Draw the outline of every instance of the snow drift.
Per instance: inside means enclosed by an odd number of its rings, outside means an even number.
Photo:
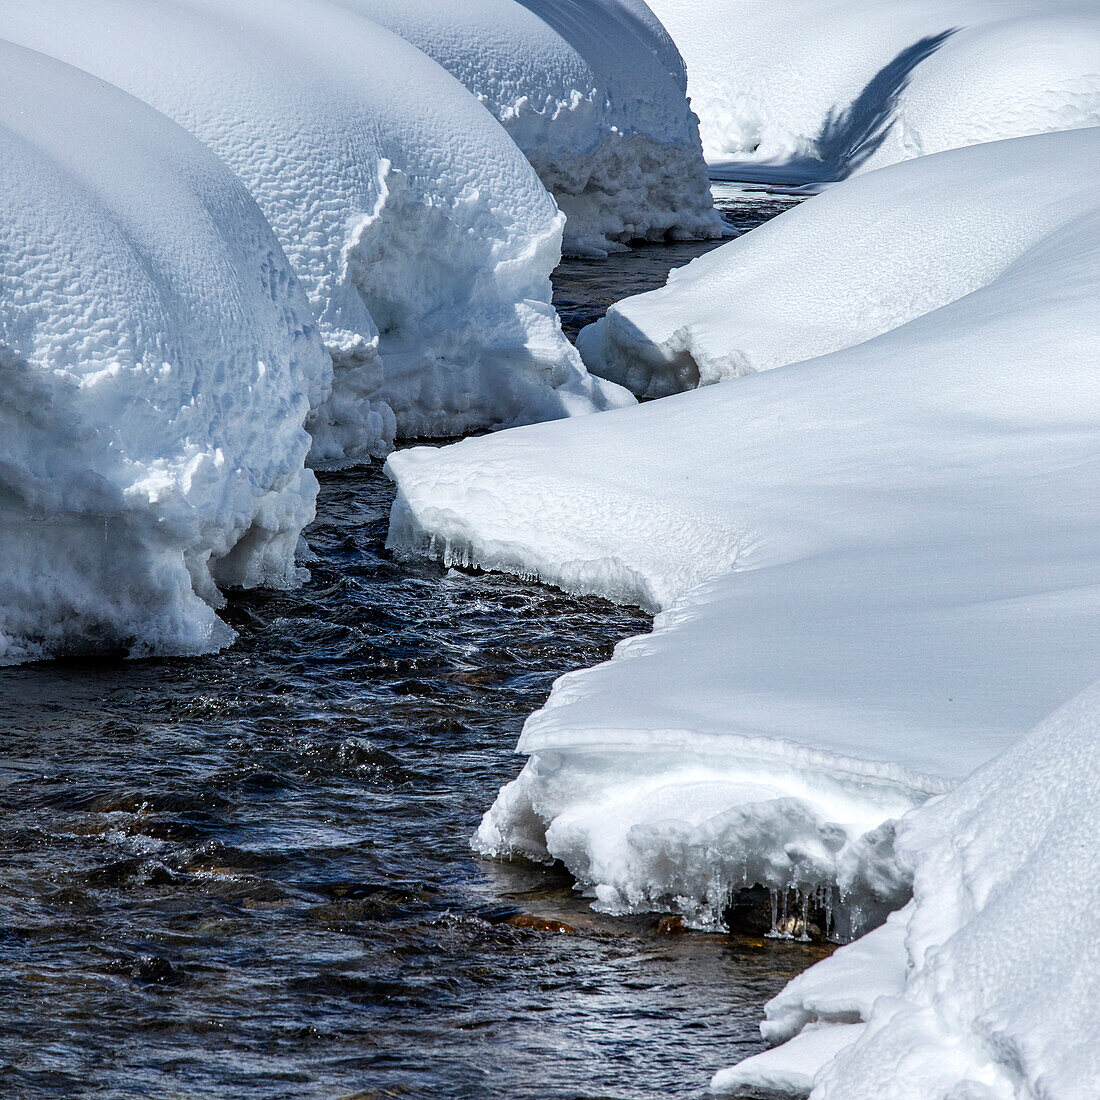
[[[641,0],[478,0],[457,5],[448,0],[339,0],[345,6],[367,14],[421,48],[475,93],[519,145],[567,216],[565,250],[575,254],[599,254],[635,239],[719,237],[724,231],[714,210],[695,117],[687,103],[684,64],[664,29]]]
[[[1100,13],[1094,0],[914,0],[900,5],[873,0],[846,0],[828,4],[803,0],[778,5],[765,0],[650,0],[686,60],[692,101],[701,118],[704,149],[713,170],[727,178],[801,184],[837,180],[857,171],[973,143],[1100,123]]]
[[[484,853],[560,858],[607,909],[677,908],[699,925],[715,924],[740,887],[758,883],[836,910],[844,937],[903,901],[909,886],[893,863],[890,822],[931,794],[943,792],[1094,678],[1100,655],[1100,589],[1097,585],[1096,274],[1100,248],[1100,190],[1092,167],[1100,153],[1100,131],[1093,128],[971,147],[897,165],[813,199],[763,229],[780,253],[798,257],[792,283],[834,286],[841,302],[865,280],[865,253],[801,250],[785,238],[838,236],[896,203],[894,220],[932,233],[993,198],[989,236],[978,221],[965,241],[944,232],[942,263],[876,267],[883,297],[894,300],[900,280],[926,311],[871,339],[829,355],[595,418],[527,428],[438,450],[419,448],[392,455],[387,467],[399,485],[389,536],[396,550],[536,576],[565,588],[664,609],[651,635],[623,643],[610,663],[560,678],[546,707],[528,721],[518,747],[531,758],[485,817],[477,844]],[[1002,220],[995,213],[1003,180],[1032,200],[1034,217]]]
[[[1045,193],[1050,173],[1019,145],[976,153],[965,169],[945,170],[939,159],[888,174],[861,176],[784,213],[777,219],[671,273],[666,287],[620,301],[599,321],[583,330],[577,342],[588,368],[650,398],[812,358],[868,340],[980,288],[1015,263],[1066,218],[1064,196],[1089,185],[1086,167],[1082,161],[1066,166],[1076,173],[1054,194]],[[972,191],[978,171],[981,195]]]
[[[966,1095],[991,1100],[1094,1097],[1100,1077],[1100,881],[1094,871],[1100,837],[1096,793],[1100,786],[1100,683],[1067,704],[951,794],[913,812],[899,824],[895,849],[914,882],[914,901],[882,926],[794,980],[768,1007],[764,1035],[787,1043],[715,1076],[712,1089],[726,1093],[813,1096],[814,1100],[945,1100]]]
[[[5,90],[0,100],[0,559],[0,665],[80,650],[124,648],[135,654],[205,652],[229,643],[234,633],[216,617],[220,585],[294,584],[294,552],[301,527],[312,518],[316,482],[305,468],[307,392],[324,394],[331,371],[308,303],[263,215],[236,178],[201,144],[161,115],[122,92],[51,59],[0,41]]]
[[[107,79],[163,111],[208,144],[243,180],[267,216],[305,288],[336,368],[332,395],[311,417],[314,464],[339,464],[388,451],[394,434],[430,437],[590,411],[627,400],[627,395],[589,377],[562,332],[550,302],[549,274],[559,259],[562,218],[531,168],[500,127],[461,85],[417,49],[367,19],[322,0],[164,0],[43,0],[0,6],[0,33]]]

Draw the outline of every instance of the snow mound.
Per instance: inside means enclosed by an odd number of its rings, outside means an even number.
[[[476,843],[487,854],[560,858],[607,909],[676,908],[697,925],[717,924],[742,887],[760,883],[784,901],[793,888],[806,908],[775,928],[800,935],[820,908],[833,910],[842,939],[904,902],[909,885],[893,859],[891,820],[961,779],[1094,678],[1100,655],[1100,589],[1097,585],[1096,293],[1100,238],[1100,188],[1091,167],[1100,155],[1100,129],[1028,137],[939,154],[845,184],[772,223],[776,241],[818,216],[839,234],[892,203],[925,228],[941,194],[964,206],[984,203],[990,188],[1007,178],[1034,201],[1042,233],[1025,221],[1017,231],[1026,244],[1001,262],[986,263],[993,244],[977,226],[970,244],[981,279],[953,301],[934,291],[938,279],[954,280],[951,263],[880,275],[885,296],[898,276],[930,311],[872,339],[824,357],[594,418],[530,427],[437,450],[419,448],[391,455],[387,467],[399,486],[389,538],[395,550],[528,574],[567,588],[664,609],[650,635],[621,644],[611,662],[560,678],[545,708],[528,720],[518,747],[531,758],[485,817]],[[844,264],[826,253],[839,299],[865,278],[855,249]]]
[[[811,1096],[816,1100],[945,1100],[962,1096],[996,1100],[1094,1097],[1100,1077],[1100,881],[1093,867],[1100,831],[1095,792],[1100,788],[1100,684],[1096,684],[1040,724],[1026,737],[947,796],[913,812],[898,825],[897,853],[914,880],[914,901],[878,929],[797,978],[769,1006],[765,1035],[789,1042],[714,1077],[712,1090],[750,1096],[769,1086],[776,1095]],[[815,1060],[805,1057],[807,1040],[821,1049]],[[829,1006],[848,1006],[844,1014],[829,1013]]]
[[[475,93],[515,140],[567,216],[565,247],[571,254],[598,255],[636,240],[711,238],[723,236],[722,223],[714,210],[695,117],[687,103],[684,65],[668,34],[641,0],[475,0],[458,5],[449,0],[339,0],[345,6],[367,14],[422,49]]]
[[[1100,13],[1094,0],[911,0],[901,5],[872,0],[845,0],[830,4],[801,0],[778,5],[765,0],[651,0],[651,5],[676,42],[687,63],[691,99],[702,120],[703,147],[714,171],[726,178],[803,185],[840,179],[854,172],[972,143],[1100,124]]]
[[[389,451],[394,436],[446,435],[592,411],[629,400],[621,391],[589,377],[563,333],[550,302],[549,274],[559,259],[563,219],[531,168],[500,127],[461,85],[421,52],[377,24],[323,0],[43,0],[0,9],[0,33],[107,79],[161,110],[203,140],[239,175],[267,216],[307,292],[336,369],[331,397],[311,415],[314,465],[338,465]]]
[[[1067,203],[1090,203],[1089,143],[1079,143],[1076,153],[1062,152],[1069,180],[1053,193],[1046,193],[1049,172],[1039,159],[1022,155],[1026,146],[987,146],[964,158],[940,158],[859,177],[788,210],[776,219],[672,272],[665,287],[620,301],[599,321],[583,329],[577,343],[588,369],[647,397],[660,396],[816,357],[866,341],[974,292],[1007,270],[1067,218]]]
[[[308,449],[306,392],[323,393],[331,371],[308,303],[263,215],[236,178],[200,143],[164,117],[120,91],[50,58],[0,41],[6,92],[0,101],[0,559],[0,665],[93,649],[124,649],[133,654],[205,652],[227,645],[234,634],[214,613],[222,601],[216,585],[295,584],[294,553],[300,530],[312,517],[317,482],[303,464]]]

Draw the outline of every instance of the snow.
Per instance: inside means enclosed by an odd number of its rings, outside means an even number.
[[[862,1025],[850,1024],[827,1027],[808,1028],[779,1050],[767,1050],[735,1066],[718,1072],[712,1080],[710,1088],[714,1093],[756,1098],[764,1097],[768,1100],[790,1096],[799,1097],[808,1095],[818,1071],[866,1030]]]
[[[1070,178],[1053,192],[1048,189],[1049,172],[1038,157],[1017,157],[992,144],[966,158],[921,160],[896,170],[859,177],[790,210],[769,223],[673,272],[664,288],[620,301],[599,321],[583,330],[577,343],[589,369],[650,398],[805,360],[866,341],[980,289],[1034,248],[1066,215],[1066,203],[1091,202],[1087,144],[1066,168]]]
[[[912,906],[912,901],[907,906],[890,914],[886,922],[795,978],[766,1006],[766,1018],[761,1028],[764,1038],[773,1044],[786,1042],[809,1029],[860,1024],[868,1018],[875,1002],[881,997],[897,997],[903,994],[906,980],[905,937]]]
[[[572,254],[599,255],[637,239],[722,237],[722,224],[714,211],[695,117],[686,101],[684,64],[663,27],[641,0],[475,0],[456,5],[450,0],[339,0],[347,7],[367,14],[422,49],[477,95],[522,149],[567,216],[564,247]]]
[[[1100,684],[1095,684],[1038,725],[1031,733],[948,795],[916,810],[898,825],[897,853],[914,879],[914,901],[887,924],[800,976],[768,1006],[769,1018],[783,1021],[772,1037],[795,1036],[788,1043],[715,1076],[712,1090],[754,1095],[750,1088],[778,1082],[778,1094],[826,1100],[941,1100],[962,1096],[996,1100],[1048,1097],[1082,1100],[1096,1095],[1100,1076],[1100,879],[1095,873],[1095,854],[1100,838],[1096,793],[1100,780]],[[821,994],[837,1003],[849,998],[865,1025],[824,1020],[813,1002]],[[808,1060],[799,1040],[822,1047],[817,1066]]]
[[[691,102],[701,118],[704,150],[713,170],[730,179],[812,184],[843,178],[853,172],[969,144],[1100,123],[1100,13],[1094,0],[907,0],[906,4],[866,0],[791,0],[781,5],[765,0],[653,0],[650,5],[669,31],[687,62]]]
[[[1095,677],[1100,635],[1100,590],[1096,583],[1096,268],[1100,244],[1100,189],[1095,181],[1100,129],[1028,137],[936,154],[842,184],[761,230],[779,253],[798,262],[783,278],[808,287],[832,285],[838,303],[857,297],[869,278],[887,303],[901,298],[899,282],[926,312],[895,311],[896,327],[827,355],[593,418],[533,426],[440,449],[418,448],[391,455],[387,467],[399,486],[389,537],[394,550],[535,576],[562,587],[662,609],[652,634],[620,644],[611,662],[560,678],[546,706],[528,720],[518,747],[530,759],[486,814],[476,844],[484,854],[560,858],[605,910],[675,909],[700,926],[717,925],[732,891],[755,882],[834,909],[840,937],[853,934],[905,901],[910,883],[893,858],[892,822],[933,794],[943,793]],[[888,212],[904,241],[958,222],[972,235],[935,262],[891,265],[860,245],[815,251],[799,245],[843,234]],[[1035,207],[1025,218],[1004,197],[1015,188]],[[780,286],[774,296],[777,324],[787,306]]]
[[[0,665],[69,652],[121,648],[133,654],[205,652],[228,644],[234,634],[214,613],[222,601],[217,585],[291,585],[299,579],[293,558],[300,530],[312,517],[317,482],[305,466],[307,392],[323,393],[332,373],[308,303],[266,221],[241,184],[207,149],[168,119],[116,89],[47,57],[0,42],[5,91],[0,103],[0,559]]]
[[[563,334],[550,302],[549,274],[559,259],[563,219],[526,160],[487,111],[454,79],[414,47],[371,21],[323,0],[163,0],[45,0],[0,8],[0,34],[74,64],[135,94],[196,134],[241,177],[273,227],[310,299],[336,370],[330,399],[312,412],[313,465],[339,465],[387,452],[395,436],[437,436],[591,411],[630,400],[627,394],[589,377]]]

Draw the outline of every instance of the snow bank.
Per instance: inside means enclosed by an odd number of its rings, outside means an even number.
[[[451,0],[339,0],[345,6],[367,14],[421,48],[474,92],[514,138],[568,217],[564,247],[573,254],[600,254],[636,239],[722,237],[722,224],[714,210],[695,117],[686,101],[684,64],[664,29],[641,0],[476,0],[457,5]]]
[[[951,151],[847,183],[773,223],[774,247],[819,215],[839,235],[861,219],[861,203],[891,202],[931,233],[940,193],[978,204],[1007,177],[1032,199],[1036,214],[1014,230],[1024,245],[1005,256],[999,219],[969,242],[976,269],[951,299],[935,286],[958,281],[954,262],[878,272],[885,298],[900,278],[929,311],[865,342],[821,358],[585,420],[531,427],[438,450],[420,448],[392,455],[387,467],[399,485],[389,536],[396,550],[534,575],[563,587],[663,609],[652,635],[623,643],[609,663],[559,679],[546,707],[528,721],[518,748],[531,758],[485,817],[477,842],[483,852],[560,858],[607,909],[675,908],[700,925],[717,923],[732,892],[747,884],[797,888],[810,910],[828,902],[851,932],[905,900],[908,886],[892,859],[891,820],[967,775],[1094,677],[1100,654],[1100,591],[1096,584],[1096,274],[1100,245],[1100,190],[1091,167],[1100,155],[1100,130],[1080,130]],[[826,254],[839,300],[865,277],[855,248],[845,264]],[[808,254],[794,280],[815,271],[816,257]],[[861,200],[848,211],[840,197],[852,188]],[[783,929],[805,930],[799,913]]]
[[[234,633],[217,618],[218,584],[294,584],[294,551],[301,528],[312,518],[316,482],[305,468],[307,392],[323,393],[331,372],[308,303],[264,217],[236,178],[193,137],[133,98],[53,59],[0,42],[5,89],[0,101],[0,560],[0,665],[80,650],[127,648],[132,654],[205,652],[228,644]]]
[[[791,209],[769,223],[671,273],[666,287],[617,302],[604,318],[583,330],[577,343],[589,369],[646,396],[659,396],[812,358],[868,340],[973,292],[1008,269],[1066,219],[1067,204],[1091,193],[1088,162],[1094,147],[1087,143],[1057,145],[1068,178],[1050,190],[1051,170],[1025,146],[990,146],[963,157],[934,159],[857,178]]]
[[[651,5],[676,42],[687,63],[691,101],[702,119],[703,148],[714,170],[728,178],[802,184],[840,179],[853,172],[972,143],[1100,124],[1100,13],[1094,0],[909,0],[905,4],[863,0],[824,4],[814,0],[795,0],[779,5],[766,0],[651,0]]]
[[[442,435],[585,412],[624,401],[626,395],[588,377],[561,330],[550,301],[549,274],[559,259],[562,218],[530,167],[500,127],[461,85],[416,49],[382,27],[322,0],[163,0],[45,0],[0,8],[0,34],[68,61],[124,88],[161,110],[201,138],[241,177],[272,224],[308,294],[336,368],[332,396],[311,418],[314,464],[337,464],[388,451],[395,431],[406,436]]]
[[[914,901],[886,924],[794,980],[769,1006],[765,1035],[788,1043],[715,1076],[714,1091],[756,1096],[766,1087],[779,1095],[811,1096],[816,1100],[941,1100],[963,1096],[995,1100],[1048,1097],[1073,1100],[1096,1096],[1100,1076],[1100,879],[1094,871],[1100,837],[1096,793],[1100,786],[1100,683],[1070,702],[951,794],[912,813],[899,824],[896,848],[914,881]]]

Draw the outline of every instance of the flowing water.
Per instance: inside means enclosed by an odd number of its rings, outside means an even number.
[[[719,936],[660,934],[656,916],[617,920],[593,914],[560,869],[479,862],[467,845],[481,813],[522,762],[511,752],[524,716],[543,702],[555,675],[609,657],[614,641],[650,626],[642,613],[506,578],[394,563],[383,549],[391,486],[377,468],[323,477],[309,583],[295,592],[234,594],[226,614],[241,638],[222,655],[192,659],[66,662],[0,670],[0,1094],[6,1097],[453,1098],[699,1097],[714,1069],[760,1048],[757,1022],[765,1000],[820,953],[807,945]],[[610,300],[662,283],[666,271],[707,249],[707,244],[650,246],[605,262],[563,264],[555,283],[567,325],[597,316]],[[733,210],[746,226],[775,212],[780,201],[749,199]],[[551,932],[508,923],[523,913],[567,923],[574,931]]]
[[[565,332],[573,339],[583,326],[602,317],[608,306],[623,298],[663,286],[670,270],[681,267],[724,242],[718,241],[687,241],[639,246],[629,252],[610,255],[606,260],[574,260],[563,263],[554,274],[555,301]],[[787,195],[743,189],[739,185],[715,182],[713,186],[716,205],[733,231],[740,233],[750,230],[802,201]]]

